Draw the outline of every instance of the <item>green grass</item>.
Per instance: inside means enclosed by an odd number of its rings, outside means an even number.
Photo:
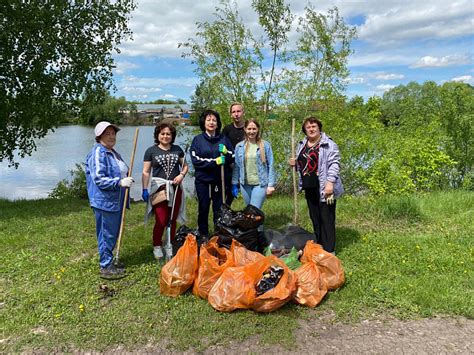
[[[346,197],[338,202],[337,254],[343,262],[347,280],[344,287],[329,294],[319,307],[310,309],[290,304],[271,314],[258,314],[251,311],[242,311],[229,314],[217,312],[205,301],[188,294],[173,299],[159,295],[158,277],[160,269],[152,258],[151,239],[152,224],[143,227],[144,204],[134,204],[127,214],[120,259],[126,263],[129,276],[121,280],[106,282],[98,277],[98,260],[96,248],[94,217],[86,201],[72,200],[0,201],[1,276],[0,321],[2,325],[1,352],[40,351],[106,350],[120,346],[132,350],[151,344],[165,345],[171,350],[203,350],[212,345],[244,340],[251,336],[259,336],[263,343],[278,344],[288,349],[295,344],[294,334],[300,320],[319,316],[328,311],[334,311],[338,321],[354,321],[375,317],[413,318],[440,315],[473,317],[474,192],[456,191],[408,197],[387,197],[376,199]],[[281,228],[293,220],[292,198],[275,196],[265,201],[266,228]],[[299,197],[299,225],[310,229],[304,198]],[[196,202],[190,199],[188,206],[189,227],[196,227]],[[100,284],[108,285],[109,294],[100,291]],[[232,207],[243,208],[241,199]]]

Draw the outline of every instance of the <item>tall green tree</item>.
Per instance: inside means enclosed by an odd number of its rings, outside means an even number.
[[[179,47],[184,49],[183,57],[190,57],[196,66],[195,72],[199,78],[212,92],[213,97],[218,109],[223,112],[227,112],[227,105],[232,101],[239,101],[244,103],[249,111],[256,101],[257,81],[255,75],[258,69],[258,64],[262,59],[260,47],[249,30],[243,23],[238,11],[236,1],[220,0],[220,7],[216,7],[214,15],[215,19],[211,22],[198,22],[196,36],[183,43],[179,43]]]
[[[285,56],[287,61],[293,64],[295,68],[286,68],[283,72],[279,89],[281,101],[288,107],[292,107],[292,111],[298,111],[303,117],[313,109],[319,100],[341,93],[345,88],[344,80],[350,74],[346,64],[352,51],[350,47],[352,41],[356,36],[356,28],[347,25],[339,14],[338,8],[334,7],[328,10],[327,14],[317,12],[310,3],[305,9],[305,15],[299,18],[299,24],[297,30],[299,36],[295,49],[287,52]]]
[[[272,86],[276,62],[279,52],[288,41],[288,33],[291,29],[291,24],[294,17],[291,13],[289,5],[285,4],[285,0],[253,0],[252,5],[259,17],[259,22],[265,31],[272,54],[272,64],[269,74],[262,70],[262,81],[265,87],[264,102],[264,111],[266,116],[269,107],[272,90]],[[267,85],[267,76],[269,76]]]
[[[131,35],[128,25],[129,15],[135,6],[132,0],[110,1],[20,0],[1,1],[0,4],[0,131],[0,160],[7,159],[11,165],[18,166],[18,158],[31,154],[36,147],[34,139],[43,137],[61,122],[65,113],[80,106],[81,98],[85,91],[97,88],[109,88],[111,84],[113,62],[112,51],[119,52],[118,46],[121,41]]]

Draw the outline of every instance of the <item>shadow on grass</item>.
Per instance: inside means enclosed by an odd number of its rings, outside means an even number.
[[[27,219],[38,216],[45,217],[56,217],[61,215],[65,215],[86,209],[90,209],[88,200],[69,198],[67,199],[48,199],[26,200],[22,200],[12,201],[0,199],[0,210],[2,211],[0,220],[5,220],[13,218],[18,219]]]
[[[336,227],[336,253],[340,252],[346,248],[350,247],[353,244],[358,243],[360,239],[360,235],[359,231],[350,228],[342,227]]]

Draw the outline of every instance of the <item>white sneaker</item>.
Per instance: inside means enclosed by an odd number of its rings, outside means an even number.
[[[155,246],[153,250],[154,257],[157,259],[162,259],[164,255],[163,254],[163,250],[161,246]]]

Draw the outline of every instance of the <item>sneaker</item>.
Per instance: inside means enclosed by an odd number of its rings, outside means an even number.
[[[155,246],[153,250],[153,254],[155,258],[156,259],[158,260],[163,258],[164,254],[163,255],[163,250],[161,246]]]
[[[111,280],[118,279],[125,277],[125,271],[126,270],[117,268],[112,262],[110,265],[105,268],[101,268],[100,273],[100,277],[102,278]]]

